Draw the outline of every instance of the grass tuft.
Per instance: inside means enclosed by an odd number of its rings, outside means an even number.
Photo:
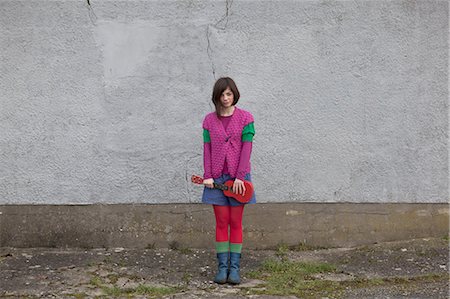
[[[315,279],[311,276],[316,273],[335,272],[337,268],[333,265],[325,263],[290,261],[269,259],[263,262],[259,270],[249,272],[247,275],[252,278],[262,279],[266,281],[265,290],[255,292],[260,294],[288,296],[289,295],[297,295],[303,298],[304,297],[321,294],[325,296],[335,290],[338,284],[337,282]]]
[[[134,288],[121,288],[115,285],[111,286],[106,285],[104,281],[98,276],[93,276],[90,281],[90,284],[97,287],[101,289],[106,296],[114,297],[127,296],[142,295],[146,295],[150,298],[160,298],[161,296],[168,295],[179,292],[184,289],[180,287],[151,286],[151,285],[140,284]],[[119,278],[113,275],[114,276],[108,276],[110,280],[115,280]]]
[[[193,253],[193,250],[189,249],[191,248],[183,247],[179,242],[175,241],[173,241],[169,243],[169,248],[173,250],[178,251],[183,254],[188,255]]]
[[[245,288],[242,290],[245,294],[272,295],[285,296],[294,295],[301,298],[314,298],[327,297],[332,298],[341,297],[344,293],[346,289],[359,288],[367,288],[379,286],[394,285],[401,285],[419,282],[429,282],[444,281],[448,278],[448,274],[434,274],[412,277],[384,277],[368,279],[364,278],[356,278],[351,280],[335,281],[317,278],[313,275],[320,273],[336,273],[337,269],[335,265],[326,263],[312,262],[305,262],[282,260],[269,259],[264,261],[258,270],[248,272],[247,275],[250,278],[260,279],[266,282],[262,288]]]
[[[146,247],[145,248],[145,249],[152,250],[156,249],[156,246],[154,242],[152,243],[148,243]]]

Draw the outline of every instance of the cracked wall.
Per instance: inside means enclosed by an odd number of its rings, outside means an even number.
[[[256,130],[252,159],[253,177],[259,202],[448,202],[448,1],[90,1],[91,7],[84,1],[1,1],[0,6],[0,47],[2,52],[0,134],[0,204],[179,203],[200,203],[201,188],[190,183],[191,174],[202,174],[202,143],[201,124],[203,116],[213,108],[210,98],[214,81],[221,76],[232,76],[242,92],[239,107],[253,111]]]

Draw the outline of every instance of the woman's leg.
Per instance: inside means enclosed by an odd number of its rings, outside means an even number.
[[[229,249],[228,227],[230,223],[230,206],[225,206],[213,205],[216,222],[216,248],[217,252],[228,252]]]
[[[216,222],[216,248],[218,264],[218,271],[214,279],[216,283],[222,284],[226,283],[228,275],[229,252],[228,228],[230,220],[230,211],[229,206],[223,206],[213,205]]]
[[[242,220],[244,205],[239,205],[241,206],[231,207],[230,218],[230,268],[228,277],[227,282],[234,284],[240,284],[240,262],[242,246]]]
[[[241,205],[239,206],[234,206],[230,207],[230,252],[242,253],[241,252],[243,239],[243,233],[242,222],[244,206],[246,205]]]

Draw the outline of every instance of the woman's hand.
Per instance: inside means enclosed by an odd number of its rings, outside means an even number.
[[[245,193],[246,189],[243,181],[239,179],[236,178],[234,181],[233,188],[232,187],[233,192],[238,194],[245,195]]]
[[[214,179],[212,178],[208,179],[203,180],[203,184],[207,187],[210,188],[214,188],[213,182],[214,184]]]

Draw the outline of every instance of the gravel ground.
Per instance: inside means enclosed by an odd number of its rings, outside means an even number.
[[[93,298],[97,297],[167,298],[280,298],[263,293],[257,295],[251,290],[263,290],[264,281],[250,278],[246,274],[261,267],[263,261],[270,258],[280,259],[280,250],[242,250],[241,273],[242,282],[239,286],[219,285],[212,282],[216,268],[215,254],[213,250],[185,249],[135,249],[113,248],[109,249],[47,248],[4,248],[0,249],[0,298]],[[441,238],[425,238],[403,241],[383,243],[351,248],[335,248],[303,251],[289,250],[283,251],[283,258],[293,261],[327,262],[337,266],[337,272],[316,274],[315,279],[352,282],[356,279],[389,279],[389,283],[361,287],[350,284],[348,288],[336,297],[349,298],[449,298],[449,240]],[[141,295],[134,293],[126,296],[106,291],[117,289],[137,289],[141,284],[164,288],[174,287],[168,294]],[[422,279],[433,275],[436,279]],[[298,298],[292,296],[282,298]]]

